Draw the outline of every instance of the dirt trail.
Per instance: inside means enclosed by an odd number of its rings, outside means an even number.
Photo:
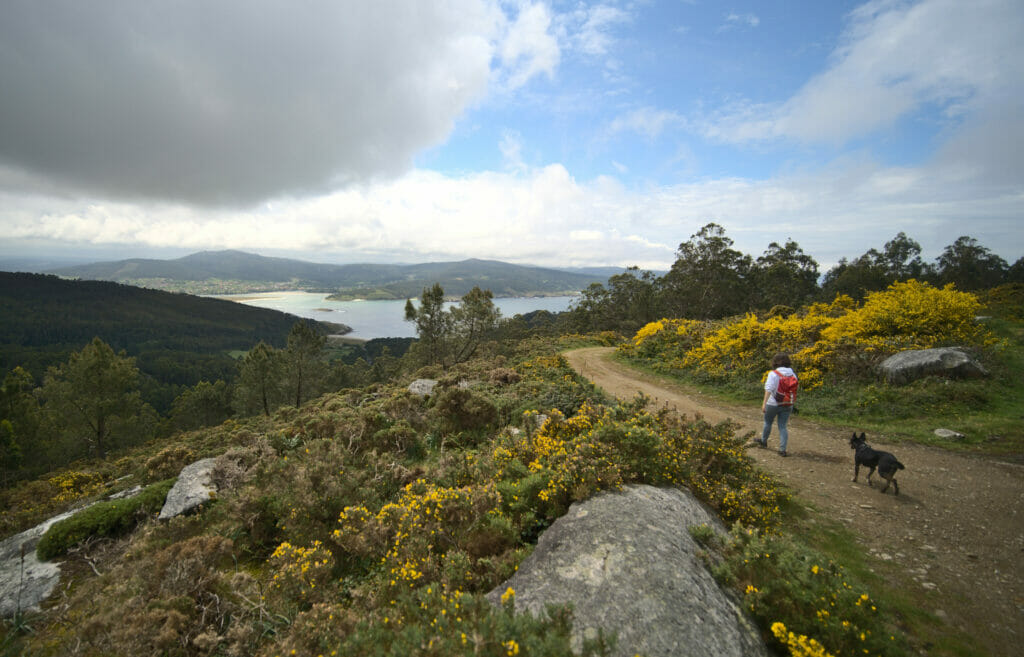
[[[907,469],[899,473],[900,496],[879,493],[881,485],[869,488],[862,468],[858,483],[853,482],[853,454],[848,442],[852,429],[824,428],[795,415],[790,421],[789,458],[781,458],[774,449],[750,449],[748,454],[789,486],[798,498],[846,525],[878,562],[878,571],[893,577],[893,586],[916,587],[914,598],[922,601],[925,610],[974,637],[990,655],[1024,655],[1024,467],[988,459],[963,456],[928,447],[906,444],[887,446],[876,436],[868,436],[869,444],[894,452]],[[752,404],[731,406],[651,377],[611,360],[612,348],[584,348],[565,353],[573,368],[611,395],[628,400],[640,391],[652,398],[655,405],[691,415],[698,412],[711,423],[730,418],[747,430],[761,431],[760,391],[752,391]],[[768,445],[777,449],[778,432],[774,429]]]

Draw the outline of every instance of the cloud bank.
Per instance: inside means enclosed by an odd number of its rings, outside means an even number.
[[[423,2],[416,0],[378,0],[367,2],[241,0],[154,2],[119,0],[97,3],[74,0],[15,0],[5,3],[0,28],[0,158],[7,187],[33,177],[37,185],[120,198],[149,198],[209,204],[244,203],[282,195],[300,195],[403,174],[419,151],[443,142],[464,110],[485,95],[494,77],[509,89],[523,85],[536,75],[551,75],[558,62],[558,46],[545,32],[551,19],[543,5],[526,5],[510,20],[495,4],[482,0]]]

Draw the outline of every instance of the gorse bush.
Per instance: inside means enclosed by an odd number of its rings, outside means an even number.
[[[708,379],[749,379],[762,376],[772,356],[779,351],[789,352],[800,372],[801,384],[805,391],[840,378],[863,377],[869,374],[873,365],[886,356],[899,351],[949,345],[980,347],[992,346],[994,339],[975,319],[982,306],[974,294],[956,291],[952,285],[937,288],[925,283],[912,280],[891,285],[887,290],[869,294],[861,306],[841,294],[830,304],[813,304],[788,315],[775,314],[764,318],[751,314],[729,320],[699,323],[688,320],[663,320],[647,325],[638,332],[631,343],[619,347],[626,356],[645,360],[661,370],[686,370]]]
[[[767,534],[737,525],[724,540],[711,531],[694,531],[694,535],[711,549],[713,571],[719,581],[743,592],[744,603],[763,628],[769,628],[772,634],[793,657],[824,657],[828,655],[902,655],[908,652],[907,646],[894,628],[888,627],[877,605],[864,586],[858,583],[839,565],[783,536]]]

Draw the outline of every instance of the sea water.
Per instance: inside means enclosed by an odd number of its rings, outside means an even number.
[[[315,320],[349,325],[353,330],[345,337],[368,339],[382,337],[416,337],[414,323],[403,320],[406,300],[345,301],[328,300],[327,294],[297,291],[228,295],[217,295],[217,297],[259,307],[272,309]],[[558,296],[554,297],[515,297],[494,299],[494,303],[504,318],[539,310],[546,310],[554,313],[567,310],[575,296]]]

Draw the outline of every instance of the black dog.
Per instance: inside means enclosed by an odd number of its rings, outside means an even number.
[[[888,482],[880,492],[885,493],[891,483],[893,485],[895,494],[899,495],[899,488],[895,478],[897,471],[906,467],[898,461],[894,455],[888,452],[876,450],[866,444],[864,432],[859,437],[854,433],[850,440],[850,447],[855,450],[855,472],[853,482],[857,481],[859,469],[862,465],[869,468],[868,477],[868,485],[872,487],[871,476],[877,468],[879,475]]]

